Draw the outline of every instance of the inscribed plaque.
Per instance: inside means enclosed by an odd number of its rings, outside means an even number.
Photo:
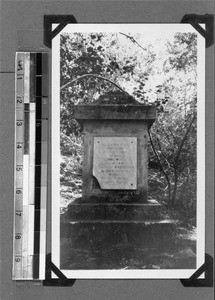
[[[137,137],[94,137],[93,167],[93,174],[97,179],[100,185],[101,189],[120,190],[137,190]]]

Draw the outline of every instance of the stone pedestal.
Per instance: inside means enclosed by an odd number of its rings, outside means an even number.
[[[161,204],[154,200],[147,200],[147,181],[148,177],[147,170],[148,161],[147,157],[148,137],[148,129],[156,118],[156,107],[140,105],[137,101],[137,105],[81,105],[75,106],[75,118],[83,124],[84,140],[83,183],[82,198],[76,199],[68,208],[67,213],[63,217],[61,224],[62,252],[78,263],[73,263],[73,267],[83,269],[98,268],[121,268],[123,264],[109,261],[107,267],[102,259],[102,253],[108,250],[109,254],[117,251],[128,260],[132,259],[132,256],[145,255],[147,259],[147,249],[151,249],[165,246],[173,234],[171,222],[163,222],[160,213]],[[88,257],[87,261],[80,256],[81,251],[84,256]],[[62,263],[62,267],[69,266],[66,264]]]
[[[81,105],[75,107],[75,118],[83,124],[84,138],[83,186],[82,198],[87,201],[98,198],[99,202],[103,199],[108,198],[108,202],[123,202],[140,203],[147,202],[147,166],[148,128],[154,121],[156,114],[155,107],[142,105]]]

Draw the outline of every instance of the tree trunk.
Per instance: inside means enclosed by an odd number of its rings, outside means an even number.
[[[149,129],[148,128],[148,133],[151,145],[154,153],[160,166],[161,170],[165,177],[167,182],[168,190],[168,205],[170,205],[171,201],[171,187],[170,180],[166,172],[165,171],[160,159],[156,150],[153,142],[152,139]]]
[[[178,170],[177,172],[179,158],[181,153],[181,151],[187,138],[190,131],[192,125],[196,117],[196,115],[194,115],[188,127],[183,139],[182,140],[178,150],[178,152],[175,158],[174,163],[174,188],[172,193],[171,204],[172,208],[175,204],[176,196],[178,185],[177,187],[178,181]]]
[[[168,206],[171,206],[171,185],[169,180],[168,178],[168,181],[166,177],[168,188]]]
[[[174,168],[174,187],[172,195],[171,202],[170,206],[174,207],[175,205],[176,196],[177,192],[178,184],[178,173],[176,168]]]

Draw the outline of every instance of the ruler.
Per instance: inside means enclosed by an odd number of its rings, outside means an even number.
[[[13,280],[31,280],[36,279],[41,280],[45,278],[45,257],[46,235],[46,213],[47,191],[47,157],[48,135],[48,57],[46,53],[17,52],[15,60],[15,153],[14,194],[14,222],[13,245]]]

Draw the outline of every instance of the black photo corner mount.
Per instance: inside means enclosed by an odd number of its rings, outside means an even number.
[[[188,23],[190,24],[205,38],[206,42],[206,48],[210,47],[214,42],[214,15],[212,14],[199,15],[193,14],[187,14],[182,18],[181,23]],[[44,15],[44,45],[48,47],[49,48],[51,48],[52,39],[68,24],[73,23],[77,23],[77,22],[76,18],[72,15]],[[56,28],[52,31],[52,24],[58,24]],[[206,28],[204,30],[200,25],[201,23],[205,24]]]
[[[77,23],[77,22],[76,18],[72,15],[44,15],[44,45],[51,49],[52,45],[52,39],[67,25],[71,23]],[[52,24],[58,24],[56,28],[53,31],[52,28]]]
[[[214,15],[212,14],[199,15],[193,14],[187,14],[182,18],[181,23],[188,23],[192,25],[205,39],[206,41],[206,48],[207,48],[213,45],[214,41]],[[201,23],[205,24],[205,29],[202,28],[200,24],[203,24]]]
[[[68,279],[55,265],[51,260],[51,253],[50,253],[46,255],[46,267],[45,280],[43,280],[43,286],[73,286],[76,280],[77,279]],[[52,278],[51,276],[51,272],[53,272],[59,277],[57,278]]]
[[[180,279],[181,282],[184,287],[213,287],[213,257],[206,253],[205,256],[205,263],[188,279]],[[205,278],[202,279],[198,277],[205,272]]]

